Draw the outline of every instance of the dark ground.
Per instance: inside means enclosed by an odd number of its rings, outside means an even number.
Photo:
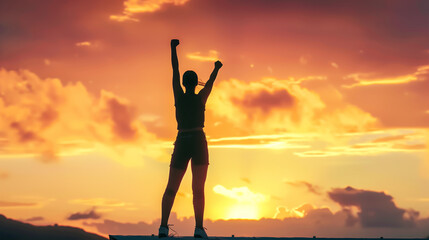
[[[82,229],[73,227],[63,226],[53,225],[55,226],[36,226],[7,218],[0,214],[0,240],[107,240],[107,239],[96,234],[86,232]]]

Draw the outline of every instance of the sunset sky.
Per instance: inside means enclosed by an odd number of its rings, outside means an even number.
[[[75,226],[100,234],[155,234],[160,222],[160,203],[166,183],[174,139],[177,133],[171,80],[170,39],[181,39],[178,48],[180,73],[195,69],[201,81],[207,81],[215,61],[219,59],[223,64],[206,107],[205,131],[209,142],[210,163],[206,188],[206,225],[208,235],[264,236],[401,237],[427,237],[429,233],[429,1],[365,0],[338,1],[326,0],[140,0],[0,0],[0,215],[38,225],[57,224]],[[187,172],[176,199],[171,219],[180,235],[190,235],[194,226],[192,204],[191,173]]]

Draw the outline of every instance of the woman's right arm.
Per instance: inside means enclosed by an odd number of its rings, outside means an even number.
[[[183,90],[180,84],[180,75],[179,70],[177,53],[176,48],[178,44],[179,46],[179,40],[177,39],[172,39],[171,42],[171,57],[173,72],[173,89],[174,95],[175,97],[185,93],[183,91]]]

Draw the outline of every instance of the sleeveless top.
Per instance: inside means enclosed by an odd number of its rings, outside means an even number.
[[[178,125],[178,130],[192,129],[193,128],[204,127],[204,122],[205,118],[204,114],[205,108],[205,104],[202,99],[200,95],[196,94],[183,94],[176,97],[175,101],[176,113],[176,118]]]

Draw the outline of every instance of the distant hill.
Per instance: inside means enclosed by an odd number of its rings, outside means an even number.
[[[0,214],[0,239],[5,240],[105,240],[107,239],[96,234],[86,232],[82,229],[73,227],[54,225],[56,226],[36,226],[7,218]]]

